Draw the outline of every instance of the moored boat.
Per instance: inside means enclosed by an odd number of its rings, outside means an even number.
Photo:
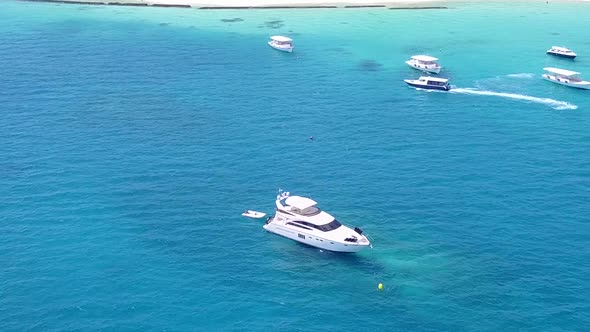
[[[293,43],[292,45],[293,40],[290,38],[283,36],[271,36],[270,39],[271,39],[268,43],[268,45],[278,50],[291,53],[293,50]]]
[[[550,55],[571,59],[574,59],[577,55],[576,53],[569,49],[564,47],[554,46],[552,46],[546,53]]]
[[[298,196],[290,196],[289,193],[284,193],[276,197],[276,211],[275,216],[269,217],[263,228],[268,231],[287,238],[315,247],[331,251],[340,252],[357,252],[372,245],[369,240],[360,228],[356,227],[352,229],[342,224],[332,216],[319,208],[316,202],[309,198]]]
[[[417,88],[433,90],[449,91],[451,88],[448,83],[448,79],[435,77],[428,77],[424,76],[414,80],[407,79],[403,81],[410,86]]]
[[[546,80],[555,83],[576,88],[586,90],[590,89],[590,81],[585,81],[580,78],[581,73],[573,71],[557,68],[547,67],[543,69],[547,72],[541,76]]]
[[[442,68],[438,62],[437,58],[425,55],[415,55],[409,60],[405,62],[411,67],[424,72],[438,74]]]

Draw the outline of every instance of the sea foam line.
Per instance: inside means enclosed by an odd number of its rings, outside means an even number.
[[[578,108],[578,106],[564,101],[560,101],[548,98],[542,98],[519,94],[496,92],[492,91],[471,89],[463,88],[454,88],[449,91],[452,93],[456,93],[476,95],[490,96],[494,96],[518,100],[522,100],[546,105],[558,110],[564,110],[568,109],[573,110]]]
[[[532,73],[518,73],[516,74],[511,74],[507,75],[508,77],[517,78],[532,78],[536,75]]]

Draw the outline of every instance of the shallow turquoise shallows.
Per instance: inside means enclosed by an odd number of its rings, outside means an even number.
[[[550,66],[579,71],[590,77],[590,3],[452,4],[441,10],[336,9],[324,10],[203,10],[72,5],[3,1],[0,9],[0,331],[119,330],[156,331],[588,331],[590,321],[590,93],[542,81],[542,68]],[[245,208],[272,213],[278,189],[311,197],[344,224],[362,227],[373,241],[374,249],[348,255],[324,252],[263,231],[261,222],[240,216]],[[419,91],[407,87],[402,80],[422,75],[403,63],[416,53],[438,57],[455,90],[448,93]],[[293,54],[279,52],[266,45],[269,35],[288,35],[296,41]],[[545,55],[553,45],[570,47],[580,55],[574,62]]]

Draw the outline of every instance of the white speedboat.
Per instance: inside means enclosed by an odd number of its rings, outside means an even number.
[[[410,86],[417,88],[435,90],[449,91],[451,88],[448,83],[448,79],[433,77],[420,77],[420,79],[412,80],[407,79],[403,81]]]
[[[318,208],[316,202],[309,198],[298,196],[290,196],[288,192],[277,196],[276,205],[276,214],[268,219],[263,227],[268,231],[311,246],[331,251],[340,252],[357,252],[371,245],[370,241],[366,237],[361,229],[356,227],[353,229],[343,225],[332,216]]]
[[[577,55],[576,53],[569,49],[564,47],[553,46],[545,53],[556,56],[570,59],[574,59]]]
[[[579,72],[571,71],[563,69],[548,67],[543,69],[548,72],[541,76],[546,80],[559,84],[581,89],[590,89],[590,82],[582,80],[579,76],[580,74]]]
[[[405,62],[411,67],[420,70],[424,72],[438,74],[442,68],[438,62],[437,58],[425,55],[413,55],[411,59]]]
[[[292,39],[284,36],[271,36],[270,39],[271,39],[268,43],[270,46],[278,50],[291,53],[293,49]]]

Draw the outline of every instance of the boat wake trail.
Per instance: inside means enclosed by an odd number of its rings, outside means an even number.
[[[540,104],[546,105],[558,110],[573,110],[578,108],[578,106],[564,101],[560,101],[548,98],[542,98],[519,94],[496,92],[492,91],[482,90],[463,88],[454,88],[449,92],[453,93],[474,95],[491,96],[501,97],[510,99],[527,101]]]
[[[520,78],[525,79],[532,78],[536,75],[532,73],[518,73],[516,74],[510,74],[506,76],[514,78]]]

